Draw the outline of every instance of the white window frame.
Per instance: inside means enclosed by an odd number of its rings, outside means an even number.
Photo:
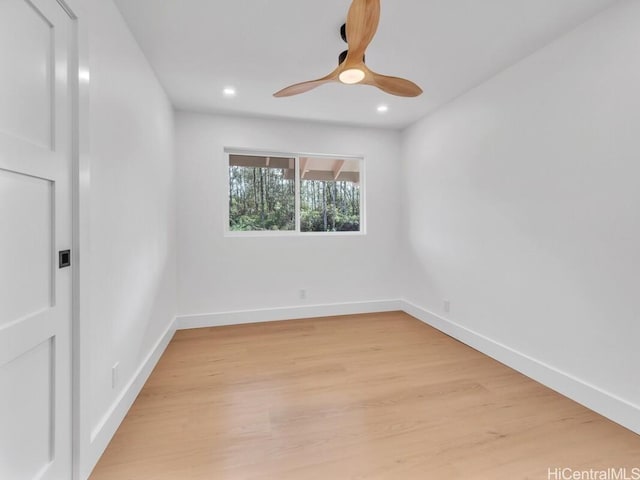
[[[337,237],[366,236],[366,190],[365,159],[364,155],[323,154],[298,152],[297,153],[273,150],[260,150],[243,148],[225,147],[223,157],[223,167],[225,172],[222,177],[225,181],[224,195],[225,203],[223,216],[225,237],[317,237],[326,236]],[[234,231],[230,230],[229,206],[230,202],[229,179],[229,167],[230,155],[267,156],[276,157],[293,158],[295,162],[295,230],[287,231],[283,230],[271,231]],[[300,172],[300,157],[326,158],[332,159],[356,160],[360,162],[360,231],[354,232],[304,232],[300,230],[301,225]]]

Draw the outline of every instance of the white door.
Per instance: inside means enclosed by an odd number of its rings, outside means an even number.
[[[70,268],[59,268],[58,253],[71,247],[71,94],[69,90],[69,55],[73,24],[56,0],[0,0],[0,479],[13,480],[53,479],[69,480],[71,468],[71,319],[72,272]]]

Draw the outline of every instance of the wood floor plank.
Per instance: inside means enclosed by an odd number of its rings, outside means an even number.
[[[300,480],[547,479],[548,468],[567,467],[575,470],[640,467],[640,437],[591,411],[403,313],[385,313],[178,331],[90,478],[94,480]]]

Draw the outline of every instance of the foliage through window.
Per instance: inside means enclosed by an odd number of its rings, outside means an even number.
[[[324,157],[272,156],[236,154],[230,153],[229,157],[229,232],[269,231],[292,232],[361,232],[361,168],[362,160]]]

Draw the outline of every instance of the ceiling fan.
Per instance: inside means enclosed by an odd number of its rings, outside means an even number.
[[[346,25],[343,25],[341,31],[342,37],[348,44],[348,49],[340,55],[338,67],[328,75],[320,79],[299,83],[288,87],[275,93],[274,97],[286,97],[304,93],[326,83],[339,82],[349,85],[361,84],[374,86],[387,93],[398,96],[409,97],[416,97],[423,93],[421,88],[414,83],[405,79],[378,74],[369,69],[365,64],[365,51],[376,33],[380,17],[380,0],[354,0],[349,10]]]

